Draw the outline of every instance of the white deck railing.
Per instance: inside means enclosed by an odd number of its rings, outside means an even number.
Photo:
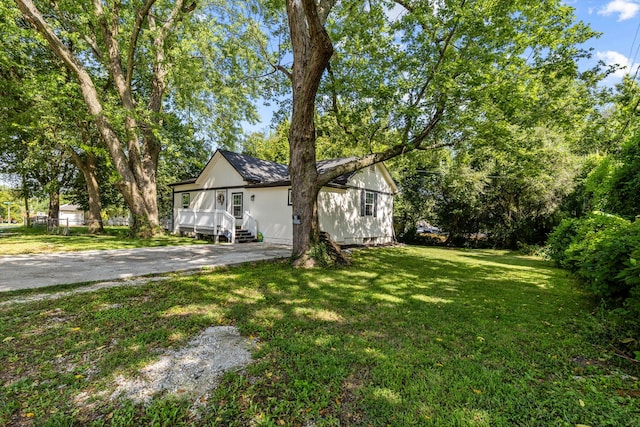
[[[183,209],[178,209],[177,225],[179,232],[184,231],[217,236],[224,235],[228,237],[230,242],[235,242],[235,217],[224,210],[205,210]]]
[[[258,237],[258,223],[256,219],[247,211],[245,211],[243,215],[242,224],[241,228],[245,230],[250,231],[253,236]]]

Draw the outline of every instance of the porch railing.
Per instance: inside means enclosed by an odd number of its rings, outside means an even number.
[[[178,209],[178,215],[177,219],[178,227],[178,231],[191,231],[197,234],[215,235],[217,236],[224,235],[228,238],[230,242],[235,242],[235,217],[224,210],[206,210],[184,209]]]

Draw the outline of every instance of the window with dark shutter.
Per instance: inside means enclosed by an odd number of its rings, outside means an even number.
[[[377,194],[371,191],[361,190],[361,203],[360,216],[372,216],[377,217]]]

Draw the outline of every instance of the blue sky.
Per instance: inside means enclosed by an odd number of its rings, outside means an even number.
[[[625,73],[634,73],[640,62],[640,35],[638,31],[640,24],[640,0],[566,0],[565,3],[575,8],[575,13],[578,19],[590,25],[592,29],[601,33],[600,38],[589,41],[585,46],[594,48],[594,56],[590,65],[595,65],[596,61],[601,60],[607,64],[618,64],[626,67],[607,79],[606,84],[613,84],[618,83]]]

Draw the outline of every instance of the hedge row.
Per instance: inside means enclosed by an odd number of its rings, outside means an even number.
[[[558,265],[571,271],[579,277],[590,292],[597,297],[617,307],[621,307],[632,316],[640,316],[640,221],[630,221],[617,216],[597,212],[580,219],[565,219],[548,238],[548,254]]]

